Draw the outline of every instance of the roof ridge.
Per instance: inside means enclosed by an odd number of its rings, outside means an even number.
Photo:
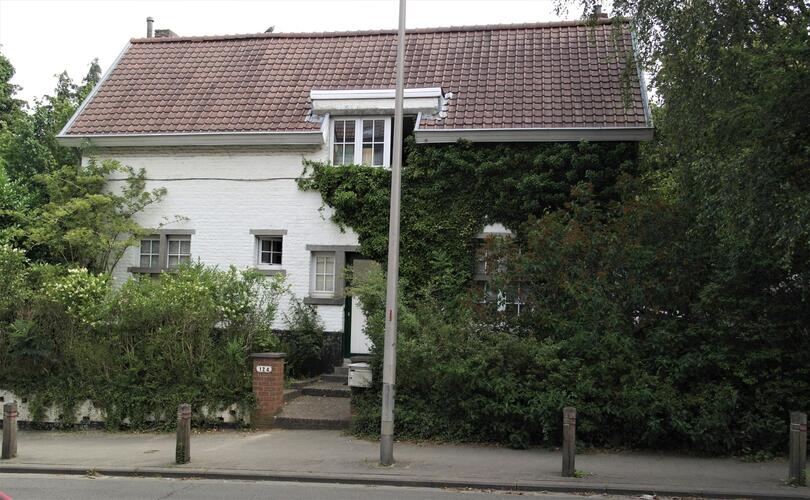
[[[359,30],[316,32],[284,32],[218,35],[188,36],[149,38],[131,38],[130,43],[154,43],[215,41],[268,38],[297,38],[338,37],[380,35],[390,35],[398,33],[396,29],[380,29],[376,30]],[[428,28],[412,28],[405,31],[410,34],[456,32],[467,32],[510,29],[528,29],[566,27],[587,26],[612,24],[617,22],[624,23],[630,21],[623,17],[612,17],[614,18],[558,21],[530,23],[516,23],[452,26]]]

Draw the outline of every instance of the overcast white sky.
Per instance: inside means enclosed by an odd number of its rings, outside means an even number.
[[[161,0],[0,0],[0,49],[10,59],[17,72],[12,82],[23,87],[18,96],[27,100],[52,92],[55,82],[54,76],[65,69],[77,82],[85,75],[91,60],[97,56],[102,69],[106,71],[130,37],[145,37],[145,17],[155,17],[155,29],[168,28],[180,35],[205,35],[262,32],[272,25],[283,32],[396,28],[398,0]],[[554,0],[408,0],[406,20],[408,28],[457,25],[552,21],[561,19],[555,13]],[[565,18],[578,18],[581,13],[573,10]]]

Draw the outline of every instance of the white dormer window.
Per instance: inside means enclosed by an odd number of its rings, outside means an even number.
[[[333,165],[347,165],[352,164],[388,167],[390,155],[390,129],[391,119],[387,117],[374,117],[370,118],[343,118],[332,120],[332,149],[331,160]]]

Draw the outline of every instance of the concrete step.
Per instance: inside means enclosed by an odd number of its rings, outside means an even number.
[[[321,376],[321,380],[325,382],[334,382],[344,384],[348,384],[348,373],[344,375],[342,374],[325,374]]]
[[[303,395],[284,405],[281,413],[274,418],[274,425],[279,428],[290,429],[349,429],[351,422],[350,399],[342,397],[327,397]]]
[[[301,394],[308,396],[335,397],[347,398],[351,396],[351,390],[349,386],[338,382],[334,382],[320,381],[301,388]]]
[[[370,363],[371,359],[370,355],[355,355],[357,356],[352,356],[350,359],[352,363],[358,363],[362,362],[366,363]]]
[[[291,401],[296,398],[302,395],[302,391],[299,389],[285,389],[283,393],[283,401],[286,402]]]
[[[336,366],[338,367],[334,367],[333,374],[335,375],[348,376],[349,370],[348,366]]]

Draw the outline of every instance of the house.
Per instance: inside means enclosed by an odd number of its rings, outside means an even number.
[[[300,191],[296,184],[305,159],[342,164],[364,164],[387,168],[391,159],[396,31],[272,33],[185,38],[163,29],[160,36],[132,40],[59,135],[62,145],[91,147],[89,153],[147,170],[148,188],[167,187],[167,197],[138,216],[141,226],[156,228],[154,235],[128,250],[112,274],[120,281],[135,273],[159,273],[191,259],[212,265],[255,268],[268,275],[284,273],[295,294],[314,306],[337,345],[335,358],[368,352],[361,309],[344,294],[343,268],[364,263],[355,233],[342,231],[331,221],[318,193]],[[643,141],[652,138],[652,126],[642,76],[637,70],[627,82],[625,61],[633,51],[633,40],[625,21],[600,19],[595,23],[565,22],[408,30],[406,55],[405,132],[424,145],[462,140],[493,142],[562,141]],[[163,225],[175,215],[183,218]]]

